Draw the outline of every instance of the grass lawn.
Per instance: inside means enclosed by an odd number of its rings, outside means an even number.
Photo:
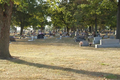
[[[15,42],[12,42],[10,45],[10,52],[14,59],[10,59],[6,60],[0,59],[0,80],[120,80],[120,48],[101,48],[97,49],[92,46],[93,47],[80,47],[78,46],[78,42],[74,42],[72,38],[64,38],[60,40],[55,38],[50,38],[48,39],[37,39],[33,41],[28,41],[28,39],[19,39]]]

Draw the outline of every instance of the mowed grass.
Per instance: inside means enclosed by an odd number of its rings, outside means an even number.
[[[55,38],[49,38],[47,39],[37,39],[33,41],[28,41],[28,39],[19,39],[15,42],[12,42],[10,45],[10,52],[13,57],[13,59],[10,59],[6,60],[0,59],[0,80],[120,80],[120,48],[105,48],[95,49],[94,46],[90,47],[79,47],[78,42],[74,42],[72,38],[64,38],[60,40]]]

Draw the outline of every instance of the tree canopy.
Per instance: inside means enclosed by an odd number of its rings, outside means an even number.
[[[71,0],[69,1],[63,0],[57,4],[59,4],[60,5],[53,4],[55,5],[54,8],[51,9],[51,14],[52,14],[51,16],[52,22],[54,26],[66,27],[73,28],[71,27],[77,28],[75,27],[88,28],[86,27],[91,26],[96,29],[94,30],[97,31],[98,27],[102,29],[103,29],[107,26],[112,29],[112,28],[116,28],[117,19],[116,21],[117,15],[116,16],[117,10],[117,1],[115,0]]]

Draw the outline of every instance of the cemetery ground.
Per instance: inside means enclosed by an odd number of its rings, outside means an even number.
[[[74,43],[73,38],[62,38],[61,40],[59,39],[54,38],[50,38],[48,39],[36,39],[33,41],[28,41],[28,39],[17,39],[16,42],[14,42],[10,43],[10,52],[13,57],[13,59],[10,59],[6,60],[0,59],[0,80],[120,80],[120,48],[94,48],[94,46],[88,47],[80,47],[78,46],[78,42],[75,42]]]

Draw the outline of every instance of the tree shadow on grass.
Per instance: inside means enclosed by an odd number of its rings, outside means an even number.
[[[44,68],[56,70],[60,70],[64,71],[73,72],[79,74],[90,75],[88,76],[98,77],[99,79],[99,77],[103,78],[106,77],[107,78],[107,76],[112,76],[112,80],[113,79],[118,79],[116,80],[120,79],[120,75],[119,74],[115,74],[102,72],[96,72],[92,71],[80,70],[69,68],[68,68],[57,66],[48,65],[44,64],[34,63],[25,61],[18,58],[12,58],[14,59],[9,59],[9,61],[19,64],[27,65],[36,67],[40,68]],[[111,77],[109,78],[108,79],[111,79]]]

